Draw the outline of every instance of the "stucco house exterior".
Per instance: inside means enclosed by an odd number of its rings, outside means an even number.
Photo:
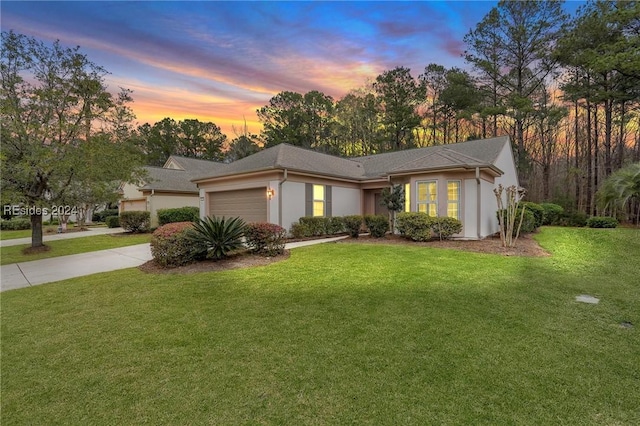
[[[239,216],[249,223],[262,221],[278,224],[287,229],[302,216],[340,216],[356,214],[384,214],[388,212],[379,204],[382,190],[392,184],[400,184],[405,186],[405,210],[426,212],[433,216],[449,216],[458,218],[463,223],[463,231],[454,237],[469,239],[481,239],[499,231],[496,215],[497,205],[493,189],[499,184],[506,186],[519,184],[510,140],[507,136],[454,144],[428,147],[348,159],[325,154],[285,144],[277,145],[222,167],[212,169],[193,179],[199,190],[199,203],[201,216]]]
[[[225,164],[212,161],[196,159],[178,156],[170,156],[162,167],[145,167],[146,177],[143,182],[139,184],[125,183],[121,185],[120,190],[119,211],[149,211],[151,218],[151,226],[158,226],[157,211],[161,209],[191,206],[199,208],[199,192],[196,184],[191,181],[194,177],[224,168]]]

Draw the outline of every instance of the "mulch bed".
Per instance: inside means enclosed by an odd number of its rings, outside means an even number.
[[[336,242],[340,244],[392,244],[423,247],[446,248],[474,252],[512,256],[544,257],[551,255],[539,246],[537,242],[529,235],[520,236],[514,248],[504,248],[499,237],[491,237],[475,241],[452,240],[421,242],[413,242],[396,235],[388,235],[383,238],[372,238],[368,236],[357,238],[347,238]],[[185,274],[214,271],[219,271],[269,265],[289,258],[290,254],[287,249],[284,254],[272,257],[266,257],[254,255],[247,251],[238,252],[227,258],[220,261],[206,260],[174,268],[165,268],[157,264],[152,260],[145,263],[138,268],[144,272],[158,274]]]

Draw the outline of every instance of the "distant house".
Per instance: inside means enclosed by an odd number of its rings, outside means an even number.
[[[142,184],[138,185],[128,183],[121,185],[120,192],[119,208],[120,212],[127,211],[149,211],[151,216],[151,226],[158,226],[157,211],[161,209],[183,207],[188,206],[199,207],[199,192],[196,184],[191,181],[194,177],[217,170],[226,166],[225,164],[212,161],[176,156],[171,156],[165,163],[163,167],[145,167],[147,176]]]
[[[349,159],[325,154],[285,144],[277,145],[222,167],[211,168],[193,180],[199,189],[201,216],[239,216],[249,222],[272,222],[288,229],[302,216],[340,216],[356,214],[386,214],[387,210],[380,204],[382,190],[392,184],[404,184],[406,196],[405,210],[425,212],[433,216],[450,216],[459,219],[463,225],[463,232],[455,237],[470,239],[480,239],[499,231],[496,215],[496,201],[493,189],[500,183],[505,186],[518,185],[517,176],[511,144],[508,136],[489,139],[400,151]]]

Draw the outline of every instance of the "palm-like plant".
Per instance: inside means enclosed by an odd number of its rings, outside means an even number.
[[[617,209],[625,209],[633,200],[640,201],[640,163],[634,163],[617,171],[607,178],[597,195],[601,206],[606,209],[612,210],[615,215]],[[640,222],[640,209],[637,213],[636,222]]]
[[[194,223],[193,227],[195,231],[195,239],[202,242],[206,245],[209,257],[218,260],[227,256],[229,252],[241,248],[243,244],[242,239],[243,238],[246,224],[240,217],[228,218],[218,218],[213,216],[200,219]]]

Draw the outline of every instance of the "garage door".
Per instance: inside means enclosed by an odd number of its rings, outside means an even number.
[[[266,188],[256,188],[244,190],[217,192],[209,193],[209,211],[211,215],[229,217],[239,217],[243,219],[248,223],[255,222],[267,222],[267,209]]]

